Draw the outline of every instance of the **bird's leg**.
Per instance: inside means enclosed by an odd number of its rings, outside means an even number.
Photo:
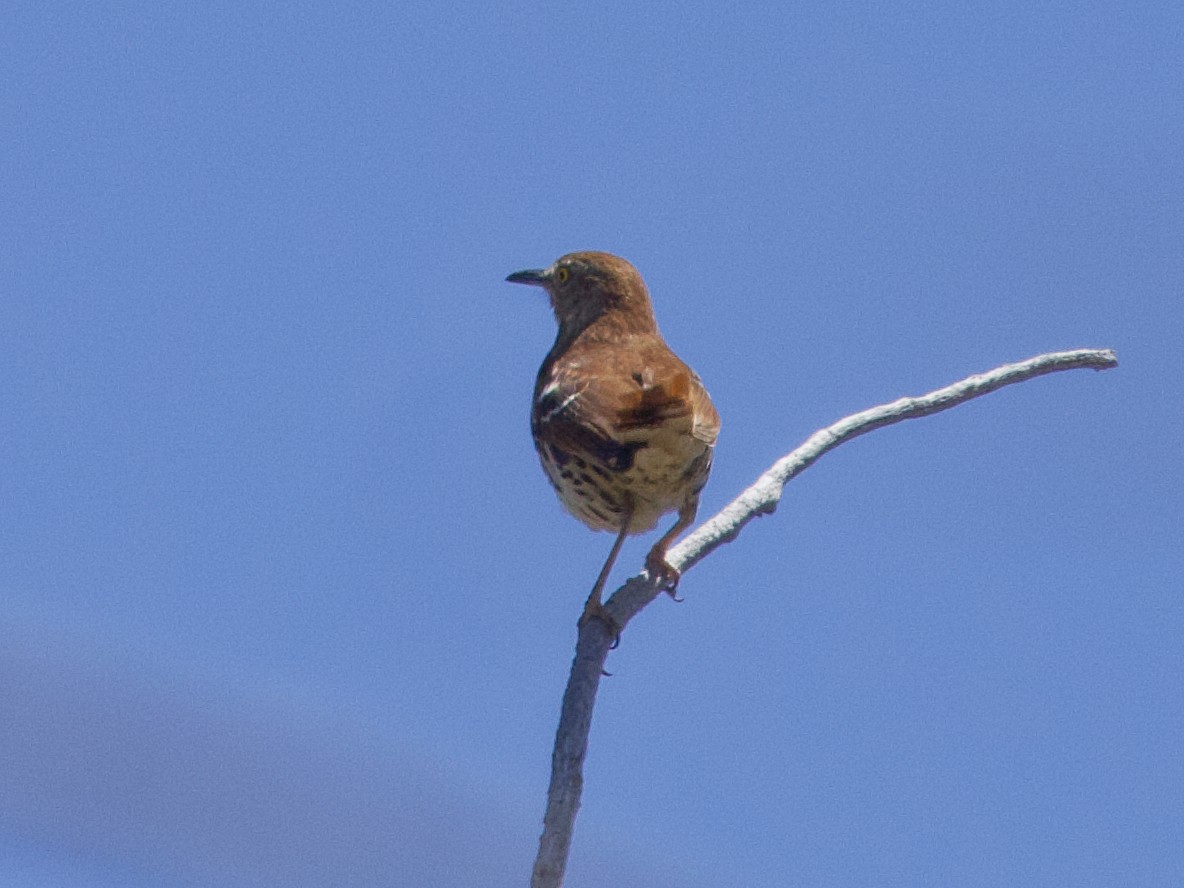
[[[632,509],[624,517],[621,529],[603,566],[585,605],[583,613],[579,621],[580,625],[593,618],[598,618],[607,625],[614,636],[614,648],[619,640],[620,630],[616,623],[604,608],[601,600],[603,589],[623,543],[629,531]]]
[[[658,578],[660,589],[668,594],[674,601],[682,601],[675,594],[681,576],[680,571],[666,560],[666,553],[669,547],[682,531],[691,525],[696,517],[698,506],[697,494],[680,509],[676,523],[657,541],[646,556],[645,565],[651,577]]]

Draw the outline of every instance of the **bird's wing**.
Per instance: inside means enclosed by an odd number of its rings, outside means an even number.
[[[623,411],[622,424],[626,427],[661,426],[676,431],[685,431],[709,446],[714,446],[720,427],[719,417],[699,377],[659,340],[641,348],[624,353],[615,376],[627,392],[621,400],[628,405]]]
[[[618,351],[614,360],[572,362],[555,367],[537,395],[532,420],[536,434],[541,433],[561,448],[587,451],[611,466],[628,467],[636,450],[643,446],[650,433],[658,431],[684,432],[712,447],[719,431],[719,418],[699,378],[676,356],[665,350],[654,354]]]
[[[715,445],[720,429],[720,418],[706,390],[698,376],[692,373],[692,382],[690,396],[694,418],[692,433],[694,437],[711,447]]]

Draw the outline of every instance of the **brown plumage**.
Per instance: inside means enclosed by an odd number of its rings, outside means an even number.
[[[652,530],[662,515],[677,510],[678,520],[655,544],[646,557],[647,570],[673,595],[680,573],[664,558],[669,545],[695,519],[700,493],[708,478],[720,419],[698,376],[670,350],[660,335],[645,284],[636,269],[626,260],[603,252],[582,252],[564,255],[548,268],[510,274],[507,281],[541,286],[548,292],[559,327],[557,338],[538,373],[532,405],[531,424],[535,445],[544,469],[564,506],[592,529],[617,532],[617,538],[587,602],[585,616],[604,616],[600,594],[625,536]]]

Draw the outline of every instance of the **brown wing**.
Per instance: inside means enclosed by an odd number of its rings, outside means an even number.
[[[720,418],[706,390],[698,376],[692,373],[692,382],[690,394],[694,417],[692,433],[694,437],[711,447],[715,445],[720,428]]]
[[[637,400],[631,404],[624,423],[627,427],[635,422],[639,428],[653,423],[675,429],[686,428],[687,433],[711,447],[717,439],[720,423],[718,415],[699,377],[659,340],[631,354],[625,361],[633,363],[628,369],[628,376],[634,384],[633,395]]]
[[[546,435],[562,449],[588,452],[613,468],[629,468],[634,452],[645,444],[647,437],[655,431],[684,432],[712,447],[719,431],[719,417],[698,377],[667,348],[660,346],[632,350],[620,349],[593,355],[573,355],[540,377],[531,421],[536,434],[546,425]]]

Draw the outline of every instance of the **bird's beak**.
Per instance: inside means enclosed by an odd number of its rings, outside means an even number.
[[[510,274],[506,279],[507,282],[525,284],[539,286],[546,286],[550,279],[549,269],[529,269]]]

